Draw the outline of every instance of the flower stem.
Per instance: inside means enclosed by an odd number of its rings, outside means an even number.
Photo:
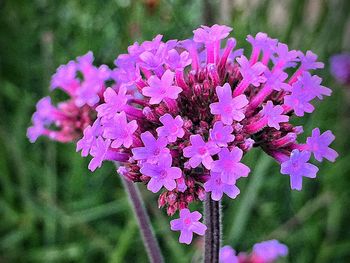
[[[208,193],[204,204],[205,222],[207,228],[205,236],[205,246],[204,259],[204,263],[219,263],[219,253],[221,242],[221,206],[220,201],[213,201],[209,193]]]
[[[145,208],[141,195],[138,188],[134,183],[129,181],[122,176],[121,176],[124,187],[127,193],[131,204],[132,204],[135,216],[137,218],[139,225],[142,237],[150,262],[155,263],[160,263],[164,262],[162,254],[160,250],[158,242],[154,234],[150,220]]]

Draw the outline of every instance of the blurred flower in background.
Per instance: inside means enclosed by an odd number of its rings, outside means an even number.
[[[338,82],[342,84],[349,85],[350,83],[350,53],[339,53],[341,54],[333,55],[330,59],[331,73]]]

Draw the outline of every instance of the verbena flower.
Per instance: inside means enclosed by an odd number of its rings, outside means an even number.
[[[291,188],[301,190],[303,177],[315,178],[318,169],[308,162],[312,153],[319,162],[325,158],[333,162],[338,155],[329,146],[334,138],[330,131],[323,133],[315,131],[305,144],[296,142],[303,127],[292,125],[289,120],[315,111],[314,100],[331,95],[331,90],[321,85],[321,78],[308,72],[323,67],[323,63],[317,61],[317,56],[309,50],[304,54],[300,51],[290,50],[287,45],[262,33],[246,38],[252,46],[252,53],[244,55],[242,49],[234,49],[237,41],[233,38],[227,38],[232,29],[226,26],[215,25],[211,27],[204,26],[194,31],[194,39],[163,41],[160,34],[152,40],[134,44],[128,48],[128,53],[119,55],[115,62],[116,68],[110,71],[105,65],[98,68],[92,66],[92,57],[90,53],[59,68],[52,81],[54,87],[59,86],[71,96],[70,104],[80,114],[65,126],[74,127],[74,137],[70,131],[63,141],[81,138],[77,144],[77,150],[82,150],[83,157],[90,154],[93,158],[88,167],[93,170],[100,166],[104,160],[119,162],[121,166],[117,171],[127,179],[136,182],[143,182],[152,193],[161,191],[158,202],[160,207],[166,206],[169,215],[173,215],[177,210],[186,211],[190,203],[204,199],[208,191],[213,200],[220,200],[224,194],[234,199],[239,193],[237,181],[249,174],[250,168],[242,163],[243,156],[254,147],[259,147],[281,164],[281,172],[290,176]],[[69,113],[51,105],[50,100],[46,99],[39,103],[33,118],[34,126],[27,132],[33,142],[41,134],[57,139],[63,132],[64,117]],[[54,123],[59,129],[52,133],[48,128]],[[187,238],[180,240],[188,242],[190,234],[186,233]],[[106,90],[106,81],[112,84]],[[77,71],[84,77],[78,78]]]
[[[225,246],[220,249],[219,260],[220,263],[272,263],[277,261],[280,257],[284,257],[288,255],[288,247],[276,240],[268,240],[254,245],[251,253],[241,252],[237,254],[233,248],[229,246]]]
[[[195,233],[199,235],[204,235],[205,232],[207,228],[203,223],[199,222],[199,221],[202,216],[198,211],[190,212],[190,210],[188,209],[184,209],[180,210],[180,217],[179,219],[175,219],[170,222],[171,228],[172,230],[177,231],[181,231],[180,237],[179,238],[179,242],[189,244],[191,243],[193,237],[193,233]]]

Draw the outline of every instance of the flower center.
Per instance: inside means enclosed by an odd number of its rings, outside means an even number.
[[[184,224],[188,226],[191,224],[191,219],[189,218],[185,218],[184,220]]]
[[[208,152],[207,151],[206,147],[199,147],[198,152],[200,155],[204,155]]]
[[[215,139],[219,141],[222,140],[223,137],[221,133],[219,132],[215,134]]]
[[[165,170],[161,171],[160,175],[160,179],[165,179],[167,176],[167,172],[168,171]]]
[[[178,132],[178,127],[175,125],[173,125],[170,129],[171,133],[174,134]]]

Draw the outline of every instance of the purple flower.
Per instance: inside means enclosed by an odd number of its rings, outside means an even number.
[[[292,88],[291,87],[289,84],[283,82],[288,78],[288,74],[283,71],[279,70],[275,71],[266,70],[264,73],[266,78],[265,86],[267,86],[273,89],[274,90],[279,91],[283,90],[288,91]]]
[[[142,53],[141,53],[139,57],[142,62],[140,64],[141,67],[151,70],[158,71],[158,70],[162,65],[164,63],[165,57],[167,51],[167,47],[165,43],[161,43],[158,47],[156,51],[157,52],[146,51]]]
[[[297,82],[293,84],[293,89],[301,89],[306,97],[308,97],[310,100],[315,98],[316,97],[320,98],[318,99],[323,99],[323,95],[328,96],[330,96],[332,91],[328,88],[321,85],[320,84],[322,80],[321,78],[315,75],[313,76],[308,72],[304,72],[302,76],[298,78]]]
[[[155,193],[159,191],[163,186],[170,191],[174,190],[176,186],[176,181],[174,180],[182,177],[182,172],[180,168],[176,167],[171,167],[172,163],[172,158],[170,154],[162,156],[159,160],[158,164],[144,163],[140,171],[144,175],[151,177],[151,178],[147,185],[147,189]]]
[[[99,105],[96,109],[98,117],[112,118],[114,117],[116,113],[121,112],[124,108],[128,100],[126,94],[126,88],[125,86],[121,86],[118,91],[118,94],[114,89],[110,88],[107,88],[103,95],[105,103]]]
[[[242,121],[245,116],[243,112],[243,108],[249,103],[245,95],[240,95],[236,97],[232,98],[232,91],[230,85],[226,82],[222,87],[220,86],[216,87],[216,93],[218,97],[219,101],[214,103],[210,104],[210,112],[216,115],[220,115],[221,120],[224,124],[231,125],[233,121]]]
[[[167,144],[168,143],[166,138],[161,137],[157,139],[148,131],[141,134],[141,139],[144,145],[144,147],[137,147],[132,149],[133,157],[136,160],[144,160],[150,163],[156,163],[162,155],[166,155],[170,152],[168,148],[166,148]]]
[[[295,115],[300,117],[305,115],[304,114],[305,112],[309,113],[313,112],[314,108],[314,106],[310,103],[310,99],[305,93],[301,87],[301,86],[297,85],[293,85],[293,88],[291,94],[284,97],[284,102],[285,104],[293,109],[295,113]]]
[[[277,56],[272,59],[275,65],[274,71],[275,70],[284,69],[289,67],[293,67],[296,65],[296,61],[298,61],[298,56],[300,52],[295,50],[293,50],[289,51],[288,45],[287,45],[283,43],[278,43],[276,49],[275,47],[275,52]]]
[[[266,70],[266,66],[260,62],[254,63],[256,64],[251,65],[248,60],[243,54],[242,56],[241,56],[237,58],[236,59],[240,66],[239,69],[243,79],[242,82],[250,84],[256,87],[260,86],[260,84],[265,82],[266,78],[262,73]]]
[[[204,141],[200,135],[191,135],[190,138],[191,145],[183,149],[183,153],[184,157],[189,158],[189,165],[193,168],[197,168],[195,167],[199,166],[201,162],[205,167],[205,168],[210,169],[213,161],[212,156],[213,155],[217,154],[220,150],[221,149],[217,147],[215,143],[211,142],[204,142]]]
[[[191,64],[191,59],[188,52],[187,51],[183,51],[180,55],[177,50],[173,49],[172,49],[168,51],[168,54],[166,58],[166,63],[171,70],[182,69]]]
[[[33,124],[35,124],[27,129],[27,134],[26,134],[29,139],[30,142],[33,143],[42,135],[44,135],[46,130],[45,129],[44,124],[40,121],[33,121]]]
[[[105,159],[105,157],[109,148],[111,142],[109,139],[105,140],[100,136],[96,139],[96,141],[92,146],[90,151],[90,155],[93,156],[93,157],[88,166],[89,170],[94,171],[96,168],[101,167],[102,163]]]
[[[334,141],[335,137],[331,131],[329,130],[321,134],[319,128],[315,128],[312,132],[312,136],[307,138],[307,150],[313,153],[316,160],[320,161],[320,162],[325,158],[333,163],[338,156],[338,153],[328,146]]]
[[[92,127],[91,125],[87,126],[83,132],[83,136],[77,143],[76,151],[78,152],[78,151],[82,150],[81,154],[84,158],[85,157],[89,154],[91,148],[96,142],[96,138],[101,135],[101,128],[99,119],[98,119],[93,123]]]
[[[167,70],[160,79],[157,76],[153,75],[148,79],[148,82],[149,86],[147,86],[142,89],[142,93],[144,96],[151,97],[150,102],[150,104],[158,104],[166,98],[173,99],[177,99],[179,94],[182,90],[181,88],[177,86],[173,86],[174,77],[174,73],[169,70]]]
[[[243,156],[243,152],[239,147],[234,147],[231,152],[227,148],[223,148],[218,155],[220,159],[213,162],[211,172],[217,172],[221,173],[221,181],[226,184],[234,185],[239,178],[248,176],[250,169],[245,165],[239,162]]]
[[[175,142],[178,138],[182,138],[184,135],[184,129],[182,128],[183,124],[183,120],[182,119],[179,115],[174,118],[169,114],[168,113],[160,117],[160,121],[163,125],[163,126],[156,129],[159,137],[165,137],[167,138],[169,142]]]
[[[216,201],[222,200],[221,199],[224,193],[230,197],[230,198],[235,199],[240,192],[236,185],[232,184],[223,183],[221,179],[221,173],[213,172],[212,173],[211,171],[209,180],[204,184],[204,188],[206,192],[211,192],[211,198]]]
[[[302,189],[302,177],[304,176],[310,178],[315,178],[318,171],[318,169],[315,165],[307,163],[310,158],[310,152],[306,151],[301,152],[296,149],[292,151],[289,159],[281,164],[281,173],[290,175],[290,181],[291,189],[300,190]]]
[[[320,69],[324,67],[324,63],[320,62],[317,61],[318,56],[312,52],[313,51],[308,50],[305,55],[301,53],[301,55],[299,55],[301,64],[301,68],[304,70],[311,70]]]
[[[266,52],[271,52],[277,44],[277,39],[271,39],[266,33],[258,32],[255,37],[255,39],[253,36],[249,35],[247,36],[247,40],[253,47],[259,50],[262,50]]]
[[[232,135],[233,130],[232,126],[226,126],[220,121],[214,122],[213,129],[210,130],[210,140],[214,142],[220,147],[227,147],[227,143],[234,141],[235,137],[236,136]]]
[[[236,252],[232,247],[227,245],[221,248],[220,247],[219,258],[219,263],[239,263],[239,260],[237,256],[236,257]]]
[[[279,105],[275,106],[273,105],[272,101],[268,101],[263,108],[261,112],[267,120],[267,125],[278,130],[280,129],[280,127],[279,123],[288,122],[289,118],[289,116],[285,115],[282,114],[284,110],[283,107]]]
[[[343,54],[338,54],[331,57],[330,61],[331,71],[332,75],[341,83],[346,84],[350,84],[350,53],[341,53]]]
[[[51,89],[60,88],[67,93],[71,95],[75,95],[74,94],[79,85],[79,81],[76,77],[77,71],[77,66],[75,61],[71,61],[65,65],[62,65],[57,69],[56,73],[52,76],[51,81]]]
[[[41,99],[40,99],[37,104],[36,107],[36,111],[34,115],[33,116],[33,120],[36,121],[40,120],[45,123],[49,123],[55,121],[56,118],[54,117],[57,117],[56,112],[57,114],[57,109],[52,105],[50,97],[45,97]]]
[[[180,210],[180,217],[179,219],[175,219],[170,222],[171,228],[171,230],[176,231],[181,231],[180,237],[179,238],[179,242],[182,243],[188,244],[192,243],[193,233],[195,233],[199,235],[204,235],[205,232],[207,228],[203,223],[199,222],[199,221],[202,216],[198,211],[190,212],[190,210],[186,208]]]
[[[227,26],[214,24],[212,27],[203,26],[203,25],[199,28],[193,31],[194,35],[194,36],[193,40],[198,43],[207,43],[214,42],[218,41],[227,37],[232,30],[233,29]]]
[[[105,128],[103,132],[103,136],[108,139],[112,139],[113,141],[111,145],[112,148],[118,148],[122,146],[122,144],[125,148],[129,148],[132,145],[133,141],[133,135],[136,130],[137,130],[138,126],[136,120],[132,120],[132,121],[128,123],[127,120],[125,112],[121,112],[121,113],[115,115],[112,122],[108,122],[108,124],[104,125]]]
[[[257,257],[261,260],[266,263],[271,263],[278,259],[280,257],[284,257],[288,255],[288,247],[285,245],[276,240],[269,240],[259,243],[255,244],[253,247],[253,252],[252,250],[253,255]]]

